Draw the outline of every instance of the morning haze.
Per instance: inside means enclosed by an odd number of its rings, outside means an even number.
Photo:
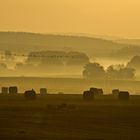
[[[140,48],[140,4],[139,0],[50,0],[0,0],[0,140],[92,140],[140,140]]]
[[[63,0],[26,0],[22,1],[16,0],[5,0],[0,2],[0,21],[1,19],[0,28],[1,31],[21,31],[49,33],[86,33],[90,34],[115,36],[129,38],[140,38],[140,30],[139,28],[140,22],[139,15],[140,17],[140,12],[139,8],[140,4],[139,0],[99,0],[73,0],[69,1]]]

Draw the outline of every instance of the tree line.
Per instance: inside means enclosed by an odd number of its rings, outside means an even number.
[[[96,63],[89,63],[84,66],[83,75],[84,78],[91,79],[103,79],[118,80],[127,80],[134,79],[135,77],[135,69],[127,67],[123,65],[112,65],[110,66],[105,70],[103,66],[102,66],[98,63],[94,62]]]
[[[27,57],[24,63],[21,62],[16,64],[15,69],[11,71],[9,71],[6,64],[4,63],[0,63],[0,69],[3,75],[6,71],[10,73],[14,72],[15,71],[22,71],[26,73],[26,72],[31,71],[37,71],[41,72],[42,70],[46,71],[46,73],[50,70],[59,71],[63,71],[64,66],[71,66],[76,68],[77,66],[83,68],[83,70],[82,74],[84,78],[95,79],[103,79],[103,78],[119,80],[124,79],[134,79],[136,75],[134,74],[140,70],[140,56],[135,56],[125,65],[127,66],[123,65],[119,64],[120,65],[111,65],[106,69],[101,65],[99,63],[93,62],[95,63],[90,63],[90,59],[89,58],[85,53],[79,52],[74,52],[56,51],[34,51],[36,52],[31,52],[27,55],[25,56]],[[3,59],[8,60],[14,60],[14,55],[9,51],[5,51],[5,53],[3,57]],[[68,68],[71,69],[71,67]]]

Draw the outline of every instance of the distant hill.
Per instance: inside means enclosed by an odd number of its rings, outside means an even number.
[[[130,58],[129,59],[137,55],[140,55],[140,39],[122,39],[118,40],[114,40],[115,42],[127,45],[127,47],[124,47],[120,49],[113,51],[112,50],[111,57],[128,58],[126,59]]]
[[[140,55],[140,46],[134,46],[130,45],[129,47],[125,47],[118,50],[113,51],[110,55],[112,58],[118,58],[123,59],[121,58],[129,59],[137,55]]]
[[[131,45],[136,45],[140,46],[140,39],[119,39],[121,40],[116,40],[117,43],[121,43]]]
[[[26,52],[33,51],[52,50],[56,50],[73,51],[77,51],[84,52],[90,56],[105,56],[109,55],[112,50],[117,50],[128,46],[128,45],[115,42],[108,40],[97,38],[88,37],[80,36],[64,35],[44,34],[31,33],[17,32],[0,32],[0,51],[8,50],[18,52]]]

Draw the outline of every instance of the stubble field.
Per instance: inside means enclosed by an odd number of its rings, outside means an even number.
[[[129,101],[120,101],[115,97],[107,95],[101,97],[97,97],[94,101],[86,102],[82,100],[82,95],[57,95],[50,95],[42,96],[38,95],[36,100],[31,101],[25,100],[23,95],[0,95],[0,139],[3,140],[37,140],[43,139],[52,140],[136,140],[140,139],[140,96],[131,96]]]

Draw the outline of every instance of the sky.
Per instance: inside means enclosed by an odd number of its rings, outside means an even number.
[[[0,0],[0,31],[21,31],[26,32],[49,33],[81,33],[97,35],[102,35],[122,37],[129,38],[140,38],[140,0]]]

